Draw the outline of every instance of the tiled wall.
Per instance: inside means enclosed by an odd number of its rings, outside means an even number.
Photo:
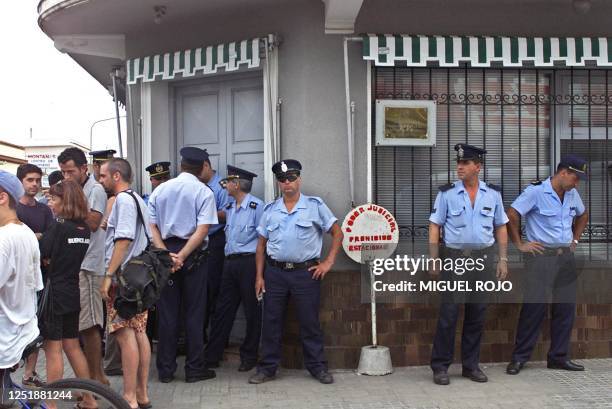
[[[369,304],[361,304],[359,272],[329,272],[322,284],[320,317],[325,337],[325,349],[330,368],[357,368],[361,347],[371,343],[371,326]],[[377,304],[378,344],[390,347],[393,366],[429,365],[432,342],[437,322],[437,307],[418,304]],[[572,336],[572,358],[591,358],[612,357],[612,304],[594,305],[578,304],[576,320]],[[513,304],[489,305],[481,352],[481,362],[509,362],[513,346],[520,305]],[[290,304],[285,327],[283,342],[283,367],[302,368],[302,351],[299,339],[299,326],[296,320],[293,308]],[[549,320],[543,323],[542,335],[534,351],[533,360],[545,360],[549,342]],[[461,319],[457,331],[455,359],[460,359],[460,336],[462,325]]]

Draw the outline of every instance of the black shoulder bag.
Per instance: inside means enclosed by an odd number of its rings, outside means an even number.
[[[134,199],[138,215],[138,219],[144,231],[147,242],[147,246],[141,254],[130,259],[125,266],[118,271],[118,291],[113,305],[119,316],[124,319],[129,319],[153,307],[160,297],[161,293],[167,282],[173,265],[172,259],[168,250],[153,246],[148,235],[139,203],[132,191],[123,191]]]

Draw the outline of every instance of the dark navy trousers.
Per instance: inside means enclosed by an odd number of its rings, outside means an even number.
[[[570,339],[575,317],[576,275],[576,267],[574,255],[569,252],[559,256],[526,256],[525,296],[518,323],[515,347],[512,357],[512,361],[525,362],[529,360],[539,336],[542,322],[547,312],[547,304],[551,304],[550,334],[551,339],[548,357],[549,362],[561,363],[569,360]]]
[[[433,371],[446,371],[453,361],[455,345],[455,338],[458,316],[461,305],[453,303],[442,303],[440,306],[437,328],[433,344],[431,363],[431,367]],[[464,369],[473,370],[478,368],[480,351],[480,346],[485,319],[487,304],[479,303],[465,303],[463,330],[461,343],[462,363]]]
[[[289,297],[293,297],[300,329],[300,337],[302,342],[305,367],[314,377],[323,371],[327,371],[327,362],[324,355],[324,342],[319,320],[320,294],[321,280],[312,280],[312,273],[306,269],[287,271],[266,264],[264,277],[266,291],[264,295],[262,340],[261,358],[256,371],[271,376],[275,374],[281,362],[281,344],[284,320]]]
[[[225,256],[224,250],[226,242],[225,231],[221,229],[209,237],[209,241],[208,245],[209,255],[207,261],[208,265],[207,276],[207,313],[204,319],[204,330],[206,331],[212,321],[214,315],[217,302],[217,298],[220,291],[221,283],[222,279]]]
[[[185,376],[196,376],[202,373],[205,368],[204,354],[203,325],[202,317],[206,314],[207,284],[207,263],[204,259],[199,266],[189,271],[182,269],[170,275],[168,283],[164,288],[157,304],[158,322],[158,342],[156,363],[159,377],[168,377],[173,375],[177,368],[176,360],[180,322],[184,320],[186,343]],[[164,241],[169,251],[176,253],[185,245],[186,240],[174,239]]]
[[[461,342],[461,357],[463,369],[474,370],[478,368],[480,355],[480,347],[485,321],[488,295],[474,293],[454,292],[449,292],[442,295],[442,302],[440,306],[436,332],[434,338],[430,365],[433,371],[446,371],[453,362],[454,357],[456,329],[459,314],[462,304],[464,307],[464,318]],[[476,270],[465,272],[460,275],[452,271],[442,271],[441,276],[444,281],[468,281],[473,289],[476,280],[490,280],[495,278],[494,254],[491,247],[486,249],[474,251],[468,255],[463,255],[462,250],[444,249],[444,255],[448,258],[458,258],[483,259],[484,269],[480,271]]]
[[[231,259],[226,259],[223,268],[223,274],[218,298],[214,316],[212,318],[210,335],[205,354],[207,362],[215,363],[222,360],[224,349],[230,335],[239,305],[242,303],[246,320],[246,334],[240,349],[240,357],[243,363],[256,364],[261,331],[261,305],[257,300],[255,292],[255,279],[256,275],[255,254]]]

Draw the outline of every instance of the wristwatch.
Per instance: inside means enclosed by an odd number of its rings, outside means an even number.
[[[105,277],[112,278],[114,277],[114,273],[112,273],[108,271],[105,273]]]
[[[574,244],[578,245],[579,244],[579,240],[575,239],[573,241]]]

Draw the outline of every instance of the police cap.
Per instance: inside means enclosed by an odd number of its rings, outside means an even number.
[[[459,143],[454,146],[454,150],[457,151],[457,161],[470,160],[476,160],[480,161],[484,158],[484,154],[486,154],[486,150],[479,148],[475,146],[463,143]]]
[[[180,150],[180,154],[183,160],[192,165],[198,166],[209,160],[209,156],[206,149],[202,149],[195,147],[184,147]]]
[[[157,177],[167,175],[169,175],[170,171],[170,167],[171,163],[167,161],[163,161],[161,162],[157,162],[152,164],[145,168],[145,170],[149,173],[150,177]]]
[[[583,180],[587,178],[587,161],[580,157],[572,154],[570,154],[563,157],[560,162],[558,168],[562,168],[570,170],[576,173],[579,177],[579,178]]]
[[[300,173],[302,166],[299,161],[292,159],[286,159],[275,163],[272,167],[272,172],[276,175],[287,173]]]
[[[236,167],[231,165],[227,165],[227,178],[225,179],[242,179],[252,181],[257,175],[249,171],[242,169]]]
[[[95,162],[101,162],[106,161],[114,157],[114,155],[116,151],[112,149],[107,149],[109,150],[103,150],[93,151],[89,152],[89,155],[92,156],[92,160]]]

